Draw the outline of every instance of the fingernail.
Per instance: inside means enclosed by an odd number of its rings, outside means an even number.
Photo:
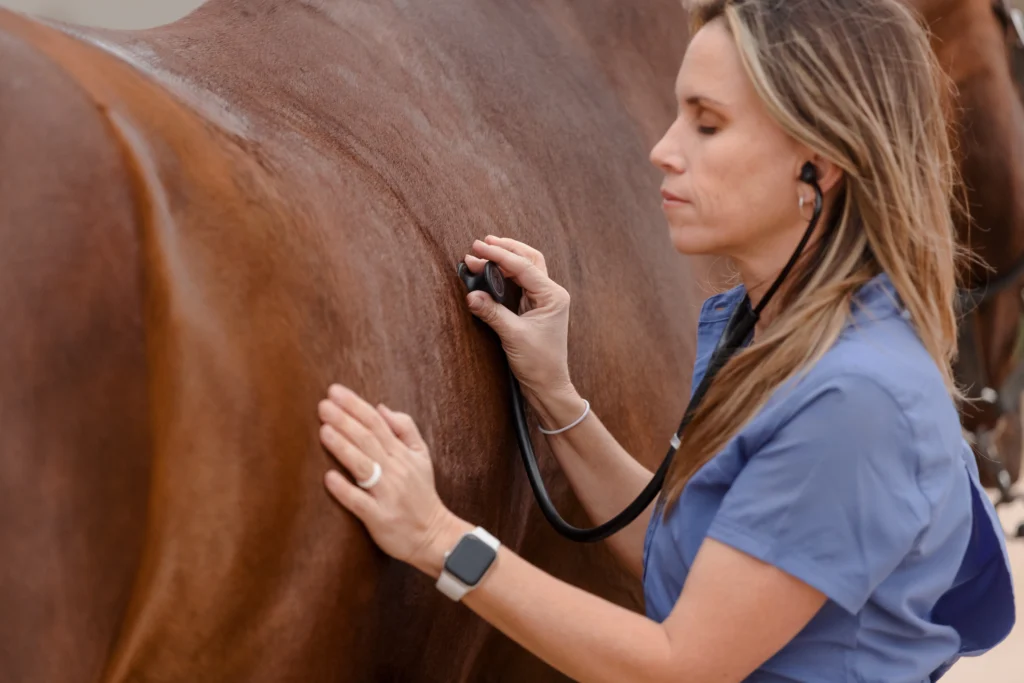
[[[483,306],[482,297],[472,295],[468,297],[468,307],[472,310],[478,310]]]
[[[341,484],[345,480],[342,476],[338,471],[334,470],[329,470],[326,475],[326,480],[329,485],[337,485]]]
[[[333,400],[341,402],[345,398],[346,394],[346,389],[342,386],[338,384],[335,384],[330,387],[329,391],[329,395]]]

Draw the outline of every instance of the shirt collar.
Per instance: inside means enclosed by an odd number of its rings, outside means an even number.
[[[855,308],[865,312],[870,312],[876,318],[891,315],[906,315],[906,310],[888,273],[882,272],[871,279],[858,291],[854,298]]]
[[[906,311],[888,274],[883,271],[863,285],[854,296],[855,318],[866,313],[875,319],[898,314],[906,316]],[[725,324],[735,308],[744,298],[746,291],[742,284],[733,288],[710,297],[703,304],[699,318],[698,324]]]

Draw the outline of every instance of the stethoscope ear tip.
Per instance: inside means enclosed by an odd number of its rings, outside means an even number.
[[[800,181],[809,184],[816,184],[818,179],[818,175],[816,167],[812,163],[808,161],[802,167],[800,175]]]

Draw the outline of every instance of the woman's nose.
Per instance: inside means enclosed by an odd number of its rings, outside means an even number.
[[[667,174],[682,174],[685,167],[684,158],[679,142],[674,134],[676,126],[674,124],[652,149],[649,157],[651,162],[663,172]]]

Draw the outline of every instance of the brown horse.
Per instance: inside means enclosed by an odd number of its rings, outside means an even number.
[[[406,566],[386,561],[354,519],[332,504],[320,481],[329,460],[319,444],[316,403],[334,379],[415,415],[434,451],[440,493],[458,514],[481,523],[548,572],[638,609],[640,590],[599,546],[578,547],[556,537],[536,511],[516,450],[500,346],[466,310],[456,265],[473,240],[491,232],[524,239],[547,253],[553,276],[575,294],[571,368],[582,391],[628,450],[652,465],[661,456],[685,404],[699,303],[694,265],[673,252],[658,204],[659,177],[646,155],[674,116],[673,81],[686,44],[686,16],[676,0],[643,3],[504,0],[215,0],[175,25],[142,32],[85,31],[0,12],[0,319],[0,680],[10,683],[341,681],[550,681],[557,675]],[[544,467],[556,503],[580,524],[580,510],[549,458]]]
[[[575,295],[570,362],[575,381],[628,450],[652,466],[684,408],[705,265],[673,254],[657,207],[658,176],[645,157],[674,114],[671,85],[686,43],[686,17],[675,0],[645,2],[492,0],[214,0],[179,23],[145,32],[111,32],[50,25],[0,11],[0,320],[0,680],[13,682],[544,681],[559,677],[406,567],[381,557],[358,524],[331,504],[320,483],[327,460],[318,443],[315,403],[334,379],[416,416],[433,448],[440,492],[457,513],[485,525],[527,558],[565,579],[631,607],[640,607],[639,589],[599,546],[573,546],[555,537],[536,511],[517,459],[499,347],[465,310],[455,266],[473,238],[492,232],[517,237],[545,251],[553,275]],[[543,464],[553,498],[573,521],[583,518],[550,458]]]
[[[973,264],[967,276],[957,375],[972,402],[964,406],[961,415],[966,432],[973,439],[983,478],[989,485],[999,485],[1004,500],[1010,498],[1009,484],[1019,478],[1021,461],[1021,392],[1024,388],[1024,367],[1021,363],[1021,291],[1024,267],[1024,115],[1020,87],[1024,78],[1024,25],[1006,0],[915,0],[915,4],[932,31],[934,51],[956,88],[951,123],[966,191],[966,206],[971,220],[960,220],[961,240],[981,261]]]

